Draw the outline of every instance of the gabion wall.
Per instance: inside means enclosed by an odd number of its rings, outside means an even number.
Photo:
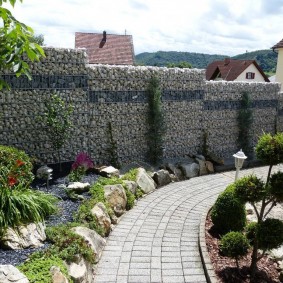
[[[44,110],[44,103],[52,94],[56,93],[66,101],[76,107],[72,116],[74,126],[70,134],[70,138],[62,150],[62,157],[64,161],[74,160],[76,154],[82,151],[87,151],[98,164],[109,163],[113,149],[111,141],[115,143],[120,163],[124,164],[133,161],[146,161],[147,146],[146,142],[147,126],[147,114],[148,108],[146,90],[150,79],[153,75],[159,78],[162,91],[162,103],[167,128],[164,147],[164,158],[169,160],[182,158],[188,155],[200,152],[204,142],[204,135],[207,134],[207,144],[209,150],[224,158],[228,158],[239,149],[236,143],[238,134],[237,117],[242,93],[247,90],[251,95],[254,121],[251,129],[252,135],[251,140],[254,145],[258,137],[263,131],[274,133],[278,109],[277,127],[282,129],[282,110],[283,100],[278,104],[279,84],[269,83],[207,82],[204,78],[204,70],[190,69],[97,65],[93,67],[87,67],[87,59],[84,52],[79,50],[45,48],[46,58],[40,62],[31,64],[33,80],[29,81],[24,77],[17,78],[9,74],[3,74],[4,79],[12,86],[11,91],[6,90],[0,93],[0,143],[15,146],[46,163],[58,162],[57,154],[52,148],[50,142],[45,134],[45,128],[39,118]],[[110,125],[112,130],[110,136]]]

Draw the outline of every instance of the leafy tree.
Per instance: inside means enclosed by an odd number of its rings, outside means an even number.
[[[36,43],[37,44],[41,46],[45,45],[44,44],[44,35],[42,34],[38,34],[40,35],[35,35],[30,38],[30,42]]]
[[[168,63],[167,66],[169,68],[176,68],[174,67],[183,68],[192,68],[192,66],[189,62],[183,61],[182,61],[178,63]]]
[[[25,54],[30,61],[39,60],[41,56],[44,56],[44,52],[42,48],[36,43],[32,41],[34,33],[32,28],[17,20],[8,9],[3,7],[3,3],[10,3],[14,7],[17,0],[0,0],[0,69],[10,71],[16,74],[17,77],[23,74],[27,76],[30,80],[31,78],[30,70],[27,62],[22,58]],[[0,74],[0,90],[4,87],[9,87],[7,83],[2,79]],[[21,2],[23,0],[18,0]]]

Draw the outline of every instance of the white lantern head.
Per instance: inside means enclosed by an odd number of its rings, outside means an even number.
[[[233,156],[235,159],[235,167],[240,169],[241,168],[242,168],[244,161],[247,157],[242,150],[242,149],[235,154]]]

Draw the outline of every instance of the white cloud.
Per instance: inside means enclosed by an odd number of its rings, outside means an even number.
[[[74,47],[74,35],[75,31],[94,32],[101,32],[105,30],[109,33],[122,34],[126,33],[133,35],[134,46],[136,54],[143,52],[152,52],[160,50],[169,51],[181,51],[233,55],[249,51],[269,48],[283,38],[282,21],[281,14],[283,10],[282,0],[239,0],[235,1],[219,0],[200,0],[196,1],[178,0],[173,1],[149,0],[121,0],[117,1],[109,0],[50,0],[46,1],[32,0],[24,0],[22,4],[17,2],[15,9],[11,9],[17,18],[35,29],[35,33],[44,35],[46,44],[56,47]]]

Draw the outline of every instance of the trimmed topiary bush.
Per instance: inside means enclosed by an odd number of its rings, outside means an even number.
[[[282,162],[283,160],[283,133],[281,132],[279,133],[278,133],[273,136],[270,134],[265,134],[261,136],[257,144],[255,149],[257,158],[267,164],[272,166]]]
[[[220,242],[220,250],[223,255],[226,256],[236,259],[237,267],[238,265],[238,259],[243,256],[247,254],[250,246],[248,240],[245,235],[244,235],[240,232],[230,232],[223,236],[223,237]]]
[[[250,175],[237,180],[234,184],[235,190],[235,194],[237,198],[244,202],[250,202],[252,203],[257,202],[263,199],[263,198],[266,194],[265,186],[264,182],[254,175]]]
[[[235,197],[234,190],[232,186],[228,186],[226,190],[221,194],[220,194],[212,208],[211,213],[211,218],[214,225],[219,234],[225,234],[231,231],[242,231],[246,224],[246,216],[245,207],[239,199]]]
[[[269,186],[270,184],[269,191],[270,195],[271,195],[275,198],[277,202],[283,202],[283,172],[279,172],[275,173],[271,176]]]
[[[258,226],[257,222],[252,222],[247,225],[245,231],[246,229],[246,236],[249,241],[251,245],[253,245],[256,237],[256,233],[257,227]]]
[[[258,242],[258,246],[260,249],[267,250],[275,249],[279,247],[283,244],[283,224],[282,220],[269,218],[264,221],[258,224],[256,231]]]

